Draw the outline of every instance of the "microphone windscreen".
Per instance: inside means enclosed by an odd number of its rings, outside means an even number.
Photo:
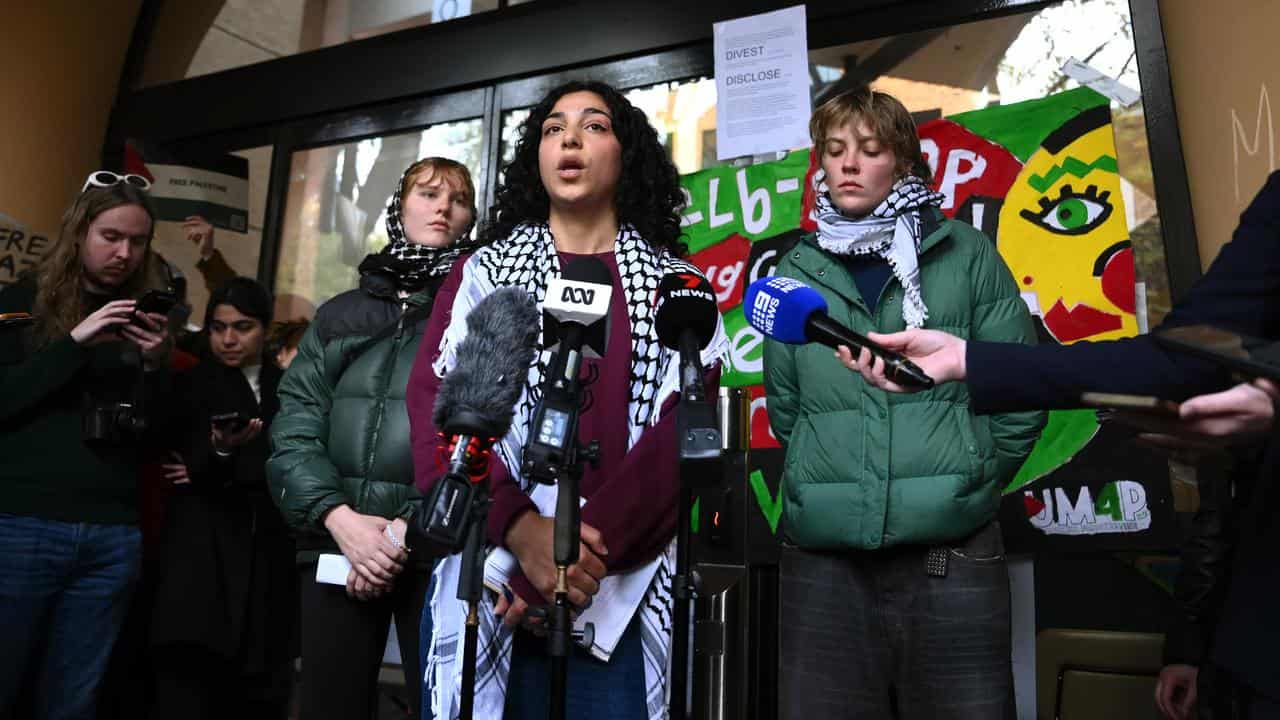
[[[437,428],[447,433],[503,437],[509,431],[516,405],[527,379],[528,370],[533,360],[538,336],[538,314],[535,303],[521,287],[504,287],[493,292],[478,303],[466,317],[468,333],[456,349],[456,363],[442,380],[433,411],[433,419]]]
[[[594,283],[612,287],[612,278],[608,268],[602,261],[594,257],[586,256],[577,258],[564,266],[561,275],[563,279],[572,281]]]
[[[655,323],[659,341],[665,348],[678,349],[680,335],[686,329],[694,331],[701,349],[706,347],[714,335],[719,315],[715,294],[709,282],[701,275],[691,272],[676,272],[665,275],[660,282],[657,292],[657,309],[655,315]]]
[[[789,344],[802,344],[808,342],[806,334],[806,323],[814,312],[826,313],[828,308],[826,301],[818,292],[798,280],[777,276],[756,280],[745,291],[743,306],[747,319],[751,326],[770,338]]]

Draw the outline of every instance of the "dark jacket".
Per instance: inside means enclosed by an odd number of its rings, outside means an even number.
[[[140,376],[136,349],[124,342],[108,342],[85,347],[66,334],[33,351],[32,328],[0,328],[0,513],[34,516],[57,521],[132,525],[138,520],[138,473],[141,466],[140,442],[132,441],[91,444],[83,440],[82,427],[87,405],[132,400]],[[37,289],[33,277],[0,290],[0,313],[32,312]],[[142,391],[145,406],[154,408],[167,383],[166,371],[144,373]],[[100,308],[109,298],[87,298],[86,314]]]
[[[274,499],[288,524],[298,532],[299,561],[313,560],[318,551],[338,548],[322,524],[325,513],[343,503],[359,513],[389,517],[408,514],[410,499],[416,497],[405,391],[438,280],[403,300],[397,297],[393,276],[375,270],[362,275],[360,287],[337,296],[320,307],[280,385],[280,416],[271,431],[272,454],[266,468]],[[369,345],[365,341],[387,329],[381,338]]]
[[[264,671],[293,656],[298,597],[292,537],[268,494],[265,472],[270,425],[278,410],[276,391],[281,371],[268,362],[260,370],[261,404],[256,400],[242,371],[207,358],[201,365],[181,377],[174,385],[174,446],[186,462],[191,484],[176,486],[170,499],[162,565],[151,629],[151,645],[187,644],[204,647],[228,659],[242,659],[247,671]],[[218,456],[211,444],[209,417],[235,411],[264,421],[264,432],[226,457]]]
[[[1227,584],[1232,528],[1232,470],[1228,457],[1215,457],[1197,463],[1196,472],[1199,504],[1191,520],[1189,531],[1181,549],[1181,564],[1174,586],[1174,598],[1179,612],[1174,622],[1167,628],[1163,656],[1165,664],[1181,664],[1200,666],[1207,661],[1213,629],[1218,619]],[[1254,474],[1258,469],[1255,462],[1240,468]]]
[[[969,390],[975,407],[988,413],[1031,408],[1078,408],[1080,393],[1089,391],[1147,394],[1178,400],[1227,388],[1232,382],[1228,374],[1209,362],[1164,350],[1149,335],[1116,341],[1035,347],[969,342],[966,360]],[[1212,659],[1247,684],[1274,697],[1280,695],[1280,664],[1274,661],[1275,648],[1280,645],[1280,616],[1274,610],[1280,591],[1280,576],[1275,559],[1280,547],[1280,446],[1273,437],[1254,484],[1238,496],[1237,544],[1230,585],[1215,636]],[[1256,337],[1280,341],[1280,174],[1274,172],[1243,214],[1231,241],[1225,244],[1210,268],[1166,318],[1163,327],[1207,323]]]
[[[904,544],[926,544],[966,537],[995,518],[1001,489],[1011,480],[1034,445],[1045,422],[1044,413],[1030,412],[979,417],[972,414],[964,386],[952,384],[914,395],[890,394],[862,382],[835,359],[830,349],[817,344],[789,345],[767,339],[764,346],[765,384],[772,430],[786,447],[783,526],[789,538],[800,547],[867,550]],[[922,213],[919,278],[929,311],[927,327],[944,329],[961,337],[1034,344],[1036,332],[1014,281],[991,240],[968,224],[946,219],[932,207]],[[782,258],[776,274],[801,280],[822,294],[834,319],[861,334],[904,330],[902,285],[894,278],[887,283],[874,310],[870,310],[848,269],[839,258],[820,248],[810,235]]]

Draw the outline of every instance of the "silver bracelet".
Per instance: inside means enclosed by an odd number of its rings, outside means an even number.
[[[410,549],[399,539],[395,535],[392,529],[392,525],[390,524],[384,526],[384,534],[392,545],[398,550],[402,550],[406,552],[410,552]]]

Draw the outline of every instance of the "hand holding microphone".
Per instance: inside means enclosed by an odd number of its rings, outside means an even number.
[[[750,325],[769,337],[787,344],[818,342],[836,349],[845,346],[851,350],[856,349],[867,358],[868,370],[873,373],[879,367],[887,379],[906,390],[924,390],[934,387],[934,379],[905,357],[838,323],[827,314],[828,305],[819,293],[798,280],[775,276],[760,279],[750,285],[745,293],[743,307]]]
[[[889,334],[869,333],[867,338],[890,351],[902,354],[921,369],[938,384],[965,380],[967,375],[966,361],[967,341],[942,331],[925,329],[908,329],[904,331]],[[861,352],[861,357],[853,352],[836,353],[846,367],[861,374],[868,383],[887,391],[901,393],[917,392],[920,388],[903,387],[887,377],[883,363],[876,365],[875,356]]]

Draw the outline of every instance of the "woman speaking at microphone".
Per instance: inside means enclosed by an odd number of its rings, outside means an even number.
[[[677,449],[672,401],[679,363],[658,342],[653,301],[660,279],[669,272],[697,272],[679,259],[679,211],[684,203],[676,171],[643,113],[607,84],[576,82],[554,89],[531,111],[496,196],[495,218],[481,233],[490,244],[454,268],[442,288],[411,380],[408,398],[418,486],[427,491],[439,476],[439,438],[430,418],[442,375],[455,365],[455,351],[465,334],[467,313],[486,295],[502,285],[524,287],[541,307],[549,281],[574,259],[594,258],[606,267],[613,285],[607,350],[602,359],[584,361],[581,371],[586,387],[579,429],[581,442],[600,441],[599,464],[585,467],[580,486],[582,495],[580,560],[568,572],[570,603],[584,608],[609,574],[648,584],[639,605],[598,608],[623,630],[607,664],[575,646],[569,657],[567,717],[643,719],[665,717],[671,574],[678,494]],[[541,515],[530,496],[532,483],[518,471],[536,395],[552,353],[544,351],[530,369],[510,433],[496,445],[486,537],[491,544],[508,550],[518,563],[503,593],[484,599],[479,645],[482,649],[475,698],[476,717],[545,718],[548,714],[550,666],[544,640],[534,634],[543,624],[529,610],[549,604],[554,592],[553,518]],[[431,610],[436,631],[426,680],[437,717],[453,717],[457,707],[463,605],[457,601],[457,555],[441,562]],[[704,367],[712,365],[727,343],[718,322],[716,335],[703,352]]]
[[[403,544],[408,501],[416,496],[403,398],[425,321],[442,280],[465,248],[459,245],[474,221],[474,186],[465,165],[436,156],[417,161],[406,170],[385,211],[389,245],[361,261],[359,287],[334,297],[318,309],[279,388],[279,411],[271,430],[273,452],[266,468],[273,498],[297,536],[301,603],[301,718],[374,718],[378,675],[392,616],[395,620],[410,697],[410,718],[419,710],[418,628],[432,557],[408,557]],[[346,579],[317,577],[320,557],[340,553],[351,564]]]
[[[911,396],[890,395],[851,376],[832,351],[818,344],[793,346],[766,339],[764,357],[767,405],[773,431],[785,447],[783,545],[780,572],[782,614],[789,622],[781,641],[781,717],[1012,718],[1009,594],[1000,530],[995,520],[1001,492],[1031,450],[1045,417],[1038,413],[974,417],[962,386],[952,385]],[[809,130],[822,167],[815,175],[817,233],[804,238],[779,264],[776,274],[805,282],[826,298],[832,318],[859,333],[909,327],[943,327],[962,336],[1031,343],[1035,337],[1030,315],[992,241],[972,227],[943,217],[910,113],[896,98],[863,87],[837,96],[814,111]]]

